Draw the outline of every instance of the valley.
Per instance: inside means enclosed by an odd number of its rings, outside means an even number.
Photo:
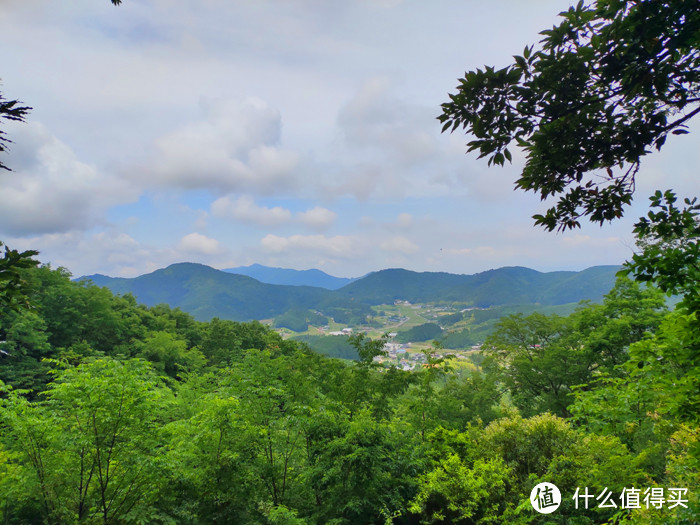
[[[198,320],[207,321],[213,318],[237,321],[259,321],[276,330],[282,337],[302,340],[321,353],[337,357],[354,358],[356,354],[347,340],[347,335],[361,333],[375,339],[389,333],[392,344],[402,345],[410,355],[435,341],[447,349],[464,352],[479,344],[490,334],[501,317],[518,313],[571,314],[580,301],[599,302],[612,287],[619,266],[592,267],[579,272],[565,271],[545,273],[522,267],[506,267],[469,275],[389,269],[371,273],[337,288],[343,281],[317,270],[298,271],[254,265],[240,270],[258,277],[233,273],[237,269],[219,270],[195,263],[179,263],[132,279],[93,275],[80,280],[109,288],[115,294],[133,294],[138,301],[150,307],[163,303],[191,314]],[[298,282],[325,283],[333,289],[299,284]]]

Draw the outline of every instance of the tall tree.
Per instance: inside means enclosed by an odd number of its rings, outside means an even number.
[[[474,138],[467,143],[468,151],[476,150],[491,163],[500,165],[512,160],[511,146],[519,146],[526,152],[526,163],[515,188],[538,193],[543,200],[552,197],[558,200],[545,214],[533,216],[535,223],[549,230],[580,227],[580,218],[588,217],[592,222],[601,223],[621,217],[625,206],[631,202],[641,158],[653,148],[660,149],[669,134],[686,134],[686,123],[700,112],[700,11],[696,0],[599,0],[588,6],[582,1],[561,14],[562,23],[541,33],[544,37],[538,48],[526,47],[522,56],[514,56],[514,64],[499,70],[490,67],[467,72],[438,118],[443,124],[443,130],[462,128]]]
[[[142,360],[119,361],[108,359],[100,359],[58,373],[54,382],[46,392],[47,401],[29,403],[17,392],[0,385],[4,397],[0,406],[0,420],[4,426],[3,439],[33,471],[35,498],[41,502],[44,523],[122,523],[128,521],[148,522],[160,478],[160,456],[159,439],[160,415],[168,405],[166,398],[168,393],[152,375],[150,367]]]
[[[40,252],[33,250],[28,250],[21,252],[9,248],[0,240],[0,250],[4,248],[4,252],[0,261],[0,307],[8,307],[16,310],[21,307],[27,307],[29,303],[27,298],[29,291],[26,281],[23,279],[21,270],[37,266],[40,262],[32,258]],[[0,161],[0,169],[4,167]]]
[[[487,338],[484,348],[488,356],[487,367],[494,371],[512,393],[515,404],[528,415],[550,411],[562,416],[570,416],[568,408],[572,401],[573,387],[590,382],[597,375],[603,373],[619,375],[618,366],[628,360],[628,347],[656,329],[662,320],[665,309],[661,293],[653,288],[646,289],[626,278],[619,278],[613,290],[606,296],[603,305],[585,305],[566,318],[535,313],[525,317],[521,314],[504,317],[498,322],[495,332]]]

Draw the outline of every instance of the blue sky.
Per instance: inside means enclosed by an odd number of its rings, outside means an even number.
[[[118,8],[106,0],[78,0],[70,2],[6,0],[0,13],[1,89],[7,98],[17,98],[34,108],[26,124],[3,124],[14,144],[3,160],[15,170],[0,176],[0,238],[13,248],[41,250],[40,260],[68,268],[74,274],[138,275],[175,262],[194,261],[221,268],[257,263],[301,269],[316,267],[338,276],[356,276],[387,267],[468,274],[503,266],[521,265],[547,271],[621,263],[633,253],[632,223],[646,208],[647,197],[657,188],[673,188],[683,195],[697,193],[694,171],[700,160],[698,133],[671,138],[665,148],[642,163],[635,204],[622,221],[558,235],[532,227],[531,215],[545,208],[536,196],[512,191],[522,160],[516,153],[513,165],[494,169],[464,152],[465,136],[441,134],[436,115],[464,71],[488,64],[503,66],[526,45],[538,41],[538,32],[558,22],[556,14],[570,5],[567,1],[385,0],[181,0],[127,0]]]

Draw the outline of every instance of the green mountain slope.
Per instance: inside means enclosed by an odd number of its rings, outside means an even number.
[[[568,272],[564,271],[544,273],[521,267],[506,267],[471,275],[458,275],[439,272],[424,272],[420,273],[399,269],[389,269],[373,273],[340,289],[338,293],[362,302],[374,304],[385,304],[400,300],[415,302],[434,302],[447,301],[467,303],[482,307],[498,305],[537,303],[545,305],[565,304],[586,299],[598,302],[612,288],[619,266],[598,266],[579,272]]]
[[[275,318],[291,310],[311,310],[342,324],[356,325],[363,324],[367,316],[371,314],[370,305],[389,304],[398,299],[413,302],[453,302],[484,307],[519,304],[558,305],[586,300],[598,301],[613,287],[617,266],[594,267],[580,272],[559,272],[543,273],[523,267],[507,267],[471,275],[460,275],[431,272],[419,273],[401,269],[389,269],[370,274],[336,291],[315,287],[265,284],[250,277],[217,270],[201,264],[180,263],[134,278],[113,278],[102,275],[83,277],[118,294],[132,293],[141,302],[150,306],[160,303],[166,303],[190,313],[199,320],[207,320],[215,317],[239,321]]]
[[[250,277],[220,271],[204,265],[191,263],[180,263],[134,278],[114,278],[98,275],[84,277],[99,286],[105,286],[117,294],[132,293],[139,301],[149,306],[161,303],[166,303],[190,313],[198,320],[208,320],[214,317],[239,321],[271,318],[280,315],[293,308],[320,308],[329,313],[366,316],[366,307],[356,304],[326,289],[304,286],[288,286],[264,284]]]

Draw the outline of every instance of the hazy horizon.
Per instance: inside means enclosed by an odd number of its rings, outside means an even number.
[[[324,271],[322,269],[310,267],[306,268],[274,267],[255,263],[233,267],[222,268],[196,262],[183,260],[170,263],[163,267],[148,271],[133,277],[149,274],[155,271],[179,264],[202,264],[210,267],[216,270],[223,271],[231,270],[239,268],[248,268],[254,266],[259,266],[267,269],[280,270],[290,270],[298,272],[317,270],[322,272],[331,277],[342,279],[359,279],[371,274],[386,270],[405,270],[418,273],[442,273],[438,271],[427,270],[421,271],[400,267],[391,267],[379,268],[372,270],[360,275],[338,275]],[[552,270],[544,271],[534,268],[515,264],[517,265],[508,265],[491,268],[487,268],[473,272],[442,272],[460,275],[471,275],[504,268],[521,267],[536,271],[540,273],[569,272],[579,272],[594,267],[621,266],[621,264],[608,264],[594,265],[576,269]],[[124,277],[95,272],[78,275],[73,274],[73,278],[77,278],[88,277],[94,275],[104,275],[108,277]]]

